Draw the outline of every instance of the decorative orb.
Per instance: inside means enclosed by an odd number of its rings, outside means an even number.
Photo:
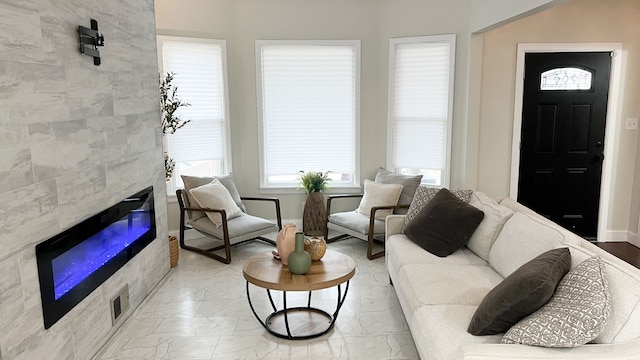
[[[312,261],[316,261],[321,259],[324,255],[326,251],[326,247],[327,245],[325,239],[319,238],[314,237],[312,238],[305,238],[305,244],[304,248],[311,256]]]

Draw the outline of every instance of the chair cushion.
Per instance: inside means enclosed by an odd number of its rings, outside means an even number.
[[[357,209],[358,212],[368,217],[370,216],[371,208],[381,206],[393,206],[397,205],[403,186],[399,184],[384,184],[365,179],[364,182],[364,193],[358,208]],[[375,215],[376,219],[384,221],[387,216],[392,214],[392,210],[378,210]]]
[[[542,307],[552,296],[558,284],[571,267],[571,255],[568,248],[560,248],[551,250],[540,255],[522,266],[505,279],[485,296],[473,316],[468,328],[468,332],[474,335],[490,335],[503,333],[523,318]]]
[[[386,184],[401,184],[403,187],[400,197],[398,201],[398,205],[410,205],[413,199],[416,190],[421,182],[423,175],[405,175],[392,172],[382,168],[379,168],[375,178],[375,182]],[[398,209],[393,212],[399,214],[406,214],[409,209]]]
[[[367,235],[369,231],[369,226],[370,222],[369,217],[362,214],[354,210],[354,211],[334,213],[329,216],[329,222],[336,225],[351,229],[352,230]],[[385,234],[385,222],[380,220],[374,220],[374,234]]]
[[[448,190],[443,187],[425,207],[405,228],[405,233],[409,239],[415,242],[426,250],[435,255],[445,257],[451,254],[466,244],[484,216],[483,212],[461,200]]]
[[[191,189],[210,183],[215,179],[218,179],[227,189],[238,207],[244,212],[247,210],[241,200],[240,195],[233,179],[232,173],[227,175],[212,177],[200,177],[184,175],[181,175],[187,195],[186,204],[187,207],[194,206],[196,205],[193,198],[189,192]],[[194,220],[205,216],[205,213],[200,211],[189,211],[188,214],[189,219]]]
[[[244,213],[228,221],[228,225],[229,237],[232,238],[243,236],[255,232],[261,232],[265,233],[269,231],[277,231],[277,225],[270,221]],[[188,224],[198,231],[205,233],[223,240],[223,227],[217,227],[207,217],[203,217],[194,221],[190,220]]]
[[[605,267],[600,257],[595,256],[584,261],[566,275],[559,284],[551,299],[540,309],[516,324],[504,335],[502,342],[551,347],[573,347],[585,344],[596,338],[604,328],[610,312],[611,300]]]
[[[215,179],[210,183],[188,190],[199,207],[221,210],[225,210],[227,220],[234,218],[242,214],[242,210],[237,206],[226,187],[217,179]],[[205,212],[207,217],[218,227],[221,226],[223,221],[220,213],[210,212]]]

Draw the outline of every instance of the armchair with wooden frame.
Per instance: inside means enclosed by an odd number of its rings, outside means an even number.
[[[372,207],[369,216],[365,216],[355,210],[346,212],[331,213],[331,205],[334,200],[339,200],[357,198],[362,198],[364,194],[347,194],[343,195],[332,195],[328,196],[326,209],[327,215],[327,224],[324,235],[327,242],[328,243],[349,237],[355,237],[367,241],[367,258],[371,260],[384,256],[385,252],[384,249],[373,254],[374,240],[384,241],[385,233],[385,221],[376,219],[376,212],[382,210],[387,210],[408,209],[410,205],[401,205]],[[336,230],[342,234],[329,238],[328,236],[329,229]]]
[[[182,249],[196,252],[227,264],[231,263],[231,246],[240,244],[255,240],[260,240],[275,246],[275,241],[262,236],[267,234],[276,232],[282,229],[281,211],[279,199],[263,197],[241,197],[237,194],[236,201],[241,203],[242,215],[229,219],[225,209],[200,208],[197,204],[193,204],[186,189],[178,189],[176,194],[180,210],[180,217],[179,242]],[[259,217],[247,214],[241,201],[256,201],[273,203],[275,212],[275,222]],[[193,229],[208,237],[218,240],[221,244],[209,247],[202,247],[185,244],[185,233],[186,229]],[[203,216],[204,213],[217,213],[221,215],[222,224],[218,228],[207,216]],[[212,178],[195,178],[191,177],[192,184],[194,179],[199,182],[211,181]],[[224,249],[224,256],[214,253]],[[236,191],[234,184],[231,192]]]
[[[420,184],[422,179],[422,175],[410,175],[398,174],[379,167],[374,182],[380,184],[397,184],[402,185],[402,191],[396,205],[382,206],[372,206],[369,215],[361,214],[357,209],[352,211],[331,213],[332,202],[336,200],[363,198],[365,194],[330,195],[327,199],[326,213],[327,225],[325,228],[325,238],[328,243],[348,237],[355,237],[367,241],[367,258],[371,260],[384,256],[385,252],[384,248],[380,251],[374,253],[373,250],[375,240],[384,242],[385,238],[385,220],[376,217],[377,211],[390,210],[394,213],[406,214],[416,190]],[[335,230],[342,233],[332,238],[328,237],[329,229]]]

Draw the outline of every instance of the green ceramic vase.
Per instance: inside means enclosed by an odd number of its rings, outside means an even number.
[[[302,275],[307,273],[310,268],[312,260],[310,254],[304,250],[304,234],[301,232],[297,232],[295,238],[295,251],[290,254],[288,258],[288,266],[291,273],[296,274]]]

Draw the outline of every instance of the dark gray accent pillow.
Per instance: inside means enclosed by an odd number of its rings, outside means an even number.
[[[386,184],[398,184],[403,185],[402,192],[398,201],[398,205],[410,205],[413,199],[415,191],[420,185],[423,175],[406,175],[394,173],[383,168],[379,168],[374,180],[376,182]],[[406,214],[409,209],[398,209],[393,212],[399,214]]]
[[[461,200],[447,189],[443,187],[432,199],[405,227],[405,234],[412,241],[431,253],[440,257],[445,257],[451,254],[466,244],[484,217],[484,212]]]
[[[181,175],[189,202],[188,205],[197,207],[197,203],[190,193],[190,190],[200,186],[208,184],[217,178],[222,183],[229,192],[234,201],[243,212],[246,212],[246,208],[242,202],[237,188],[234,182],[232,174],[228,174],[228,175],[212,177],[200,177],[184,175]],[[193,221],[205,216],[205,213],[200,211],[189,211],[189,219]]]
[[[405,226],[411,222],[415,216],[422,212],[426,205],[430,202],[440,189],[435,187],[419,186],[416,190],[412,201],[405,218]],[[449,190],[461,200],[468,203],[473,192],[472,190],[466,189],[452,189],[454,190]]]
[[[571,263],[571,256],[568,248],[559,248],[547,251],[526,263],[516,270],[487,294],[472,317],[468,330],[472,335],[490,335],[504,333],[520,320],[541,308],[552,296],[563,277],[568,273]]]

